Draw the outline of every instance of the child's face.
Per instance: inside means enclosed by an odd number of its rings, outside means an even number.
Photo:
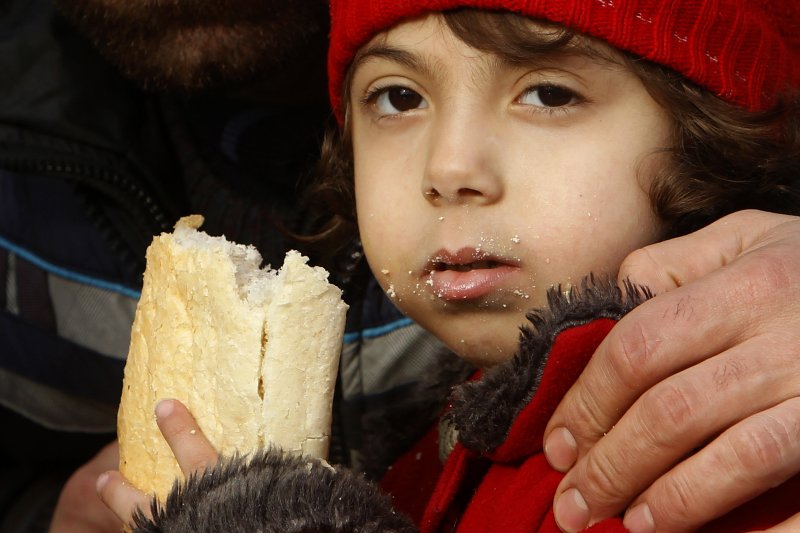
[[[552,54],[524,64],[511,64],[465,45],[448,30],[437,15],[404,23],[375,38],[355,66],[349,102],[352,124],[357,212],[363,246],[370,265],[379,282],[400,308],[465,358],[479,365],[491,364],[513,355],[526,310],[546,304],[545,291],[555,284],[578,283],[587,273],[615,274],[623,258],[634,249],[657,240],[664,230],[652,211],[646,192],[650,177],[663,160],[653,152],[668,145],[670,123],[661,107],[652,99],[639,79],[624,66],[593,54]]]

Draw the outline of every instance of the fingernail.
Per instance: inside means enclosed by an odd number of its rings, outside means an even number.
[[[173,401],[169,399],[165,399],[158,402],[155,409],[155,412],[157,419],[168,417],[172,413],[174,409],[174,405]]]
[[[570,431],[567,428],[561,427],[553,430],[548,436],[544,445],[544,451],[546,458],[551,466],[556,470],[564,472],[570,469],[577,459],[577,443]]]
[[[109,475],[106,471],[98,476],[96,483],[96,491],[99,493],[107,483],[109,479]]]
[[[555,504],[554,511],[555,518],[557,523],[560,528],[568,533],[576,532],[585,529],[588,525],[590,518],[589,508],[585,500],[581,494],[577,489],[572,488],[565,491],[557,500]]]
[[[623,525],[632,533],[653,533],[655,530],[655,526],[653,517],[648,505],[645,503],[637,505],[626,512],[623,522]]]

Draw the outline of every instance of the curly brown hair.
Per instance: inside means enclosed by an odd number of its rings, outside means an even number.
[[[689,233],[731,212],[749,208],[794,214],[800,212],[800,98],[787,96],[767,112],[751,112],[727,102],[665,67],[626,53],[622,60],[642,81],[653,98],[666,109],[673,123],[672,145],[666,149],[666,162],[653,180],[649,194],[654,212],[669,226],[668,237]],[[574,47],[596,54],[598,48],[583,49],[589,39],[563,27],[545,22],[540,25],[548,31],[531,30],[528,18],[511,13],[469,9],[444,12],[444,19],[449,29],[468,45],[510,61],[527,61],[532,55]],[[325,242],[329,252],[341,252],[357,235],[353,183],[353,153],[350,141],[347,107],[349,84],[353,72],[347,72],[343,94],[345,124],[331,128],[324,143],[319,174],[320,180],[312,193],[316,205],[322,207],[327,214],[319,232],[311,239]]]

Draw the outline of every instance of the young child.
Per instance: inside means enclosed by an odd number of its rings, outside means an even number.
[[[333,0],[329,67],[331,94],[342,134],[330,144],[327,188],[339,209],[328,233],[348,233],[356,221],[368,266],[398,307],[445,342],[457,354],[481,369],[475,379],[457,388],[438,436],[446,462],[432,492],[423,490],[439,472],[428,460],[431,434],[395,465],[383,482],[397,507],[413,516],[423,531],[559,531],[551,505],[561,474],[550,468],[542,452],[543,432],[549,416],[613,324],[649,294],[629,282],[620,290],[612,280],[626,254],[647,244],[696,229],[731,212],[748,207],[795,212],[799,209],[800,145],[796,92],[800,87],[800,9],[795,2],[596,0]],[[355,513],[374,489],[360,482],[351,494],[326,478],[350,474],[321,473],[271,452],[264,454],[284,467],[263,468],[264,456],[190,480],[141,531],[168,531],[181,510],[213,507],[234,523],[202,521],[203,530],[234,529],[248,512],[258,514],[264,527],[344,531],[403,530],[410,526],[377,503],[365,513]],[[707,526],[708,531],[744,531],[771,526],[800,511],[797,477]],[[297,484],[263,492],[249,510],[226,515],[220,511],[242,498],[225,491],[243,485],[246,472],[262,472],[247,487],[266,486],[290,477]],[[594,524],[591,531],[626,531],[621,517]],[[230,494],[225,503],[202,496]],[[211,492],[215,480],[226,489]]]

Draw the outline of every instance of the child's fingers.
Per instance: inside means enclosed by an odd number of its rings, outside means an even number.
[[[96,489],[99,496],[109,509],[125,524],[130,524],[134,512],[138,507],[146,516],[150,517],[150,498],[131,484],[117,471],[109,471],[101,474],[97,480]]]
[[[216,464],[218,457],[217,452],[201,431],[194,418],[185,406],[180,401],[168,399],[159,402],[156,407],[157,422],[164,437],[171,448],[185,476]]]

